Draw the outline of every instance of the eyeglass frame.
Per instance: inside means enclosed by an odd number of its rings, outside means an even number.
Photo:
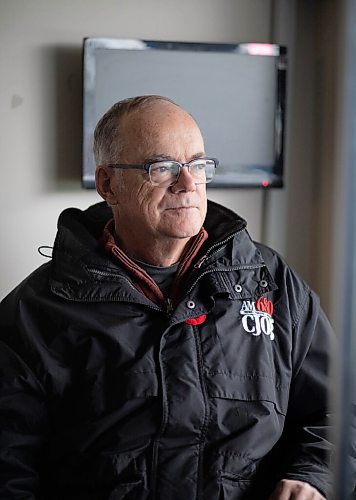
[[[150,181],[153,186],[160,187],[159,185],[153,184],[151,179],[150,172],[150,168],[153,164],[161,162],[171,162],[179,165],[179,172],[176,178],[173,183],[165,187],[170,187],[177,183],[180,176],[181,170],[184,166],[188,166],[188,172],[191,163],[198,160],[210,160],[214,162],[215,166],[214,172],[219,165],[219,161],[217,158],[209,157],[202,157],[200,158],[194,158],[189,162],[182,163],[175,160],[155,160],[141,164],[126,164],[114,163],[106,164],[106,166],[111,168],[126,169],[133,169],[144,170],[149,176]],[[209,181],[204,183],[195,183],[198,184],[208,184],[213,178]]]

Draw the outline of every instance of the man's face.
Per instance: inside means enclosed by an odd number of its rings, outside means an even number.
[[[145,170],[112,170],[112,186],[117,204],[113,206],[117,232],[120,239],[125,240],[125,236],[129,237],[128,232],[134,232],[140,236],[143,245],[152,240],[165,242],[169,239],[187,239],[198,233],[205,219],[207,207],[206,188],[205,184],[196,185],[189,173],[187,168],[183,167],[178,182],[170,187],[164,188],[152,186]],[[161,100],[142,110],[134,112],[124,117],[120,124],[121,139],[123,146],[120,163],[135,164],[142,164],[149,161],[169,159],[185,163],[197,157],[204,156],[204,144],[199,128],[191,117],[177,106]]]

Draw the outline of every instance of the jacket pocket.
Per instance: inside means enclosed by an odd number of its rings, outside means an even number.
[[[117,487],[113,490],[108,498],[108,500],[141,500],[148,498],[148,491],[146,490],[144,496],[143,491],[143,482],[144,484],[143,478],[137,478],[136,480],[130,483],[124,483]]]
[[[264,374],[254,370],[249,373],[243,372],[234,372],[222,370],[206,370],[206,380],[208,395],[212,398],[216,398],[241,401],[246,403],[262,401],[269,402],[274,405],[276,411],[282,415],[286,415],[288,405],[289,387],[282,385],[274,378],[269,374]]]
[[[113,457],[117,469],[119,474],[114,488],[107,500],[119,500],[123,499],[138,500],[143,500],[148,498],[149,494],[147,479],[147,457],[141,454],[137,456],[137,453],[132,453],[123,455]]]
[[[251,491],[251,484],[254,480],[258,464],[271,450],[279,439],[283,431],[285,416],[288,404],[288,388],[276,385],[274,379],[256,371],[249,373],[233,373],[225,371],[206,371],[206,384],[210,409],[210,417],[207,431],[206,464],[208,468],[217,479],[217,486],[221,499],[227,498],[231,499],[244,498],[241,493]]]
[[[155,371],[143,370],[120,371],[104,366],[97,370],[87,370],[76,377],[60,401],[62,404],[53,409],[53,426],[56,431],[52,436],[48,465],[54,487],[63,493],[61,498],[67,498],[68,491],[75,490],[81,491],[84,484],[88,489],[84,493],[95,492],[99,484],[105,491],[106,496],[98,493],[96,498],[109,498],[109,490],[114,498],[147,498],[139,496],[137,492],[146,491],[144,486],[147,482],[146,468],[151,458],[151,442],[159,427],[161,411],[161,404],[158,395],[158,380]]]
[[[211,460],[209,472],[206,477],[206,482],[203,495],[203,498],[213,498],[219,500],[240,500],[244,499],[253,500],[261,500],[257,497],[251,496],[253,491],[254,480],[256,472],[256,464],[248,457],[239,453],[218,452],[209,458]]]
[[[218,480],[219,484],[219,493],[218,500],[237,500],[248,499],[253,500],[249,492],[251,488],[252,484],[251,480],[243,478],[236,474],[224,472],[222,472]]]

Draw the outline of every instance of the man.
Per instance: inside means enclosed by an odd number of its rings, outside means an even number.
[[[333,334],[313,291],[269,248],[252,242],[240,217],[219,205],[207,201],[206,185],[212,178],[219,162],[206,157],[202,135],[194,119],[170,100],[157,96],[144,96],[116,103],[101,119],[95,131],[96,183],[98,192],[105,201],[86,210],[67,209],[60,216],[52,261],[38,269],[5,299],[1,307],[0,394],[0,499],[86,499],[219,500],[226,499],[321,500],[329,493],[329,452],[327,412],[327,379],[328,345]]]

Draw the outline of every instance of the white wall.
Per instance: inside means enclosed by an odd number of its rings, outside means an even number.
[[[248,219],[248,227],[253,237],[266,242],[281,252],[287,259],[322,296],[326,309],[330,302],[329,283],[325,271],[331,259],[323,257],[315,265],[315,248],[319,248],[325,239],[326,221],[319,217],[320,238],[313,239],[314,221],[322,206],[315,200],[316,172],[314,139],[316,126],[315,109],[315,51],[313,47],[317,17],[308,0],[178,0],[10,0],[0,0],[0,169],[1,173],[0,194],[0,298],[32,270],[46,260],[37,253],[37,246],[53,244],[57,218],[62,209],[68,206],[85,207],[99,200],[98,194],[81,188],[82,60],[82,39],[87,36],[132,37],[151,39],[222,42],[256,41],[286,44],[289,50],[286,188],[263,193],[258,190],[209,190],[209,197],[232,208]],[[324,205],[329,192],[326,185],[321,193]]]
[[[134,37],[151,39],[223,42],[233,42],[250,40],[269,41],[271,1],[267,0],[113,0],[10,0],[0,0],[0,149],[1,189],[0,204],[1,213],[0,230],[1,245],[0,268],[0,297],[4,295],[34,268],[46,260],[36,252],[39,245],[51,245],[54,239],[57,216],[67,206],[84,207],[99,200],[95,192],[82,190],[80,181],[81,145],[81,53],[82,39],[87,36]],[[251,233],[259,240],[261,233],[262,196],[259,190],[210,190],[210,197],[229,206],[248,218]]]

